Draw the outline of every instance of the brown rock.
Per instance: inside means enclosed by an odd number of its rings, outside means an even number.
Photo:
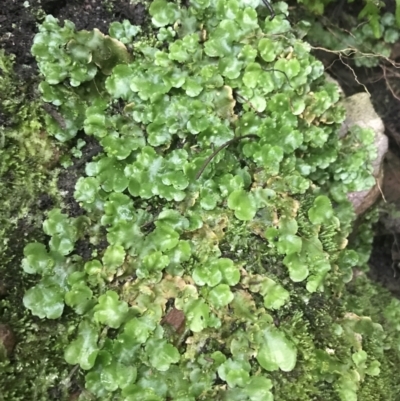
[[[184,312],[175,308],[172,308],[163,319],[162,318],[161,324],[168,324],[173,327],[176,333],[181,334],[183,331],[185,327],[185,317]]]
[[[383,190],[386,202],[393,203],[398,207],[400,207],[400,158],[393,152],[389,151],[386,158],[385,170],[385,174],[383,184]]]
[[[0,279],[0,299],[5,297],[7,295],[8,291],[8,287],[5,282],[5,281]]]
[[[6,324],[0,324],[0,356],[2,353],[5,357],[9,357],[12,353],[14,349],[16,342],[16,338],[10,326]]]
[[[386,158],[385,169],[385,173],[382,187],[386,203],[389,207],[385,213],[381,213],[380,220],[384,227],[387,233],[393,234],[400,233],[400,158],[393,152],[389,151]],[[400,260],[400,255],[395,255],[397,256],[393,259]]]
[[[384,125],[382,120],[375,111],[370,100],[370,96],[366,93],[358,93],[354,95],[346,98],[341,101],[342,106],[346,109],[346,119],[343,123],[338,136],[341,138],[347,135],[349,130],[352,126],[357,125],[363,128],[371,128],[375,133],[375,144],[377,152],[377,158],[372,162],[373,168],[373,174],[376,180],[376,184],[372,189],[349,193],[348,198],[352,203],[358,216],[361,215],[371,207],[380,197],[382,192],[381,190],[383,182],[383,161],[388,149],[388,139],[384,132]]]

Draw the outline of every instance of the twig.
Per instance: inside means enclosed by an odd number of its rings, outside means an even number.
[[[281,73],[286,77],[288,85],[292,88],[293,88],[290,83],[290,81],[287,75],[284,71],[278,69],[270,68],[272,69],[267,69],[263,68],[264,71],[269,72],[279,72]]]
[[[270,21],[271,21],[275,18],[276,14],[273,8],[270,3],[266,0],[262,0],[265,6],[266,6],[270,13]]]
[[[61,129],[65,130],[66,128],[66,123],[64,118],[61,113],[60,114],[56,107],[49,103],[44,102],[42,105],[43,109],[57,122]]]
[[[239,93],[235,92],[235,95],[240,98],[252,108],[259,116],[260,117],[262,117],[262,113],[258,111],[254,105],[247,99],[241,95]]]
[[[400,97],[394,93],[394,91],[392,87],[388,78],[387,79],[386,68],[385,66],[381,66],[381,67],[383,71],[383,76],[385,80],[387,87],[391,93],[394,98],[399,101],[400,101]]]
[[[338,55],[343,55],[343,53],[348,52],[350,52],[345,57],[349,57],[355,54],[361,54],[359,55],[363,57],[376,58],[381,58],[385,60],[389,63],[395,68],[400,68],[400,63],[397,63],[389,58],[379,53],[364,53],[355,48],[349,47],[339,50],[331,50],[323,47],[313,46],[310,45],[310,48],[314,50],[319,50]]]
[[[64,381],[65,384],[63,384],[67,387],[69,387],[69,385],[65,383],[70,382],[70,381],[72,377],[76,372],[79,369],[80,365],[78,364],[76,364],[72,369]]]
[[[202,174],[208,165],[211,161],[219,152],[233,143],[239,141],[243,139],[251,138],[254,139],[258,139],[259,137],[258,136],[253,134],[248,134],[250,135],[245,135],[240,137],[236,137],[228,141],[222,145],[217,148],[205,161],[200,169],[196,175],[196,180],[199,179]]]
[[[384,202],[385,203],[387,203],[387,201],[382,190],[380,185],[379,180],[378,178],[375,178],[376,182],[376,184],[381,195]]]
[[[368,93],[369,96],[371,96],[366,86],[359,81],[357,76],[353,68],[348,64],[343,61],[342,56],[343,55],[339,54],[339,58],[343,65],[344,65],[349,68],[352,73],[355,80],[359,85],[363,86],[364,90]]]

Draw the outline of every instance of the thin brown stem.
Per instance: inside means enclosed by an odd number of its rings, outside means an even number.
[[[265,6],[266,6],[270,13],[270,20],[273,20],[275,18],[276,14],[271,4],[266,0],[262,0]]]
[[[278,72],[282,73],[285,77],[289,86],[292,88],[293,88],[291,84],[290,85],[290,81],[287,74],[283,71],[278,69],[270,68],[272,69],[267,69],[263,68],[264,71],[269,72]]]
[[[354,70],[350,65],[345,62],[344,61],[341,54],[339,54],[339,58],[343,65],[344,65],[348,68],[349,68],[353,75],[354,79],[359,85],[363,86],[364,89],[366,93],[368,93],[369,96],[370,94],[367,88],[364,84],[360,82]]]
[[[259,117],[262,117],[262,113],[258,111],[254,105],[247,99],[238,93],[236,91],[235,95],[240,98],[252,108]]]
[[[381,66],[383,73],[384,78],[386,83],[387,88],[388,88],[392,95],[396,100],[400,101],[400,97],[395,93],[387,75],[387,70],[385,66]]]
[[[240,137],[236,137],[228,141],[222,145],[217,148],[205,161],[200,169],[196,175],[196,180],[199,179],[208,165],[217,154],[222,150],[229,146],[233,143],[239,141],[243,139],[251,138],[254,139],[258,139],[259,137],[258,136],[253,134],[248,134],[250,135],[245,135]]]

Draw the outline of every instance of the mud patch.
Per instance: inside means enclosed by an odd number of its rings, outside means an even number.
[[[76,217],[84,214],[85,212],[74,198],[75,185],[79,177],[85,176],[85,165],[89,162],[102,151],[102,147],[94,137],[81,133],[75,138],[74,143],[79,139],[83,139],[86,143],[81,150],[82,154],[81,158],[73,158],[73,165],[65,169],[62,169],[58,179],[58,189],[59,189],[64,201],[64,205],[63,212],[68,214],[71,217]]]
[[[0,48],[5,50],[6,54],[15,54],[15,70],[20,81],[26,84],[37,80],[37,69],[35,60],[31,53],[33,39],[38,30],[38,24],[42,22],[47,14],[51,14],[62,22],[67,19],[73,22],[78,30],[84,29],[89,30],[97,28],[104,33],[108,33],[108,28],[111,22],[127,19],[134,25],[145,25],[149,20],[145,7],[141,4],[132,5],[129,0],[113,0],[109,1],[95,0],[31,0],[25,3],[21,0],[2,0],[0,10]],[[36,97],[35,91],[36,83],[29,90],[33,92],[32,97]]]
[[[398,263],[394,262],[392,256],[392,250],[395,243],[395,238],[391,235],[385,235],[381,236],[378,236],[374,238],[373,248],[369,263],[370,269],[367,276],[372,280],[379,283],[390,291],[395,297],[400,298],[400,269]]]

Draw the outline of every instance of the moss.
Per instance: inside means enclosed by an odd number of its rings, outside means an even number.
[[[384,399],[396,401],[400,399],[400,383],[396,374],[394,367],[399,366],[400,360],[399,346],[400,334],[397,328],[396,322],[387,318],[386,310],[391,307],[393,300],[392,294],[387,290],[379,285],[370,281],[364,273],[350,283],[347,287],[347,291],[344,295],[344,303],[347,309],[358,315],[370,316],[373,321],[379,323],[383,329],[383,335],[366,339],[363,348],[367,353],[375,358],[380,364],[380,374],[377,376],[372,376],[366,375],[360,388],[359,399],[363,400],[371,401],[379,399]]]
[[[0,128],[1,139],[0,156],[0,197],[2,204],[0,215],[1,236],[0,251],[6,251],[8,241],[7,237],[9,232],[15,227],[18,220],[22,218],[35,219],[35,212],[31,209],[36,207],[35,203],[40,193],[46,193],[54,182],[49,170],[57,159],[58,151],[54,144],[48,138],[42,124],[43,112],[40,108],[40,100],[32,101],[27,97],[27,84],[21,84],[13,70],[12,57],[0,52],[0,67],[2,74],[0,78],[0,100],[4,113]]]
[[[28,83],[19,81],[13,70],[13,58],[0,51],[0,100],[4,113],[0,128],[1,139],[0,156],[0,201],[1,205],[0,218],[0,252],[2,256],[0,263],[0,284],[2,289],[0,297],[0,310],[1,322],[11,327],[15,335],[17,343],[11,355],[0,363],[0,377],[0,401],[40,400],[63,399],[48,392],[53,386],[58,387],[61,379],[67,376],[69,370],[62,356],[62,349],[67,335],[67,326],[60,322],[42,321],[33,317],[23,304],[22,300],[25,290],[35,282],[36,278],[28,278],[20,268],[23,248],[29,240],[39,240],[43,235],[41,228],[46,204],[57,200],[59,196],[54,190],[55,174],[50,170],[57,158],[58,152],[56,147],[46,135],[42,121],[43,113],[38,100],[31,100],[28,94]]]

